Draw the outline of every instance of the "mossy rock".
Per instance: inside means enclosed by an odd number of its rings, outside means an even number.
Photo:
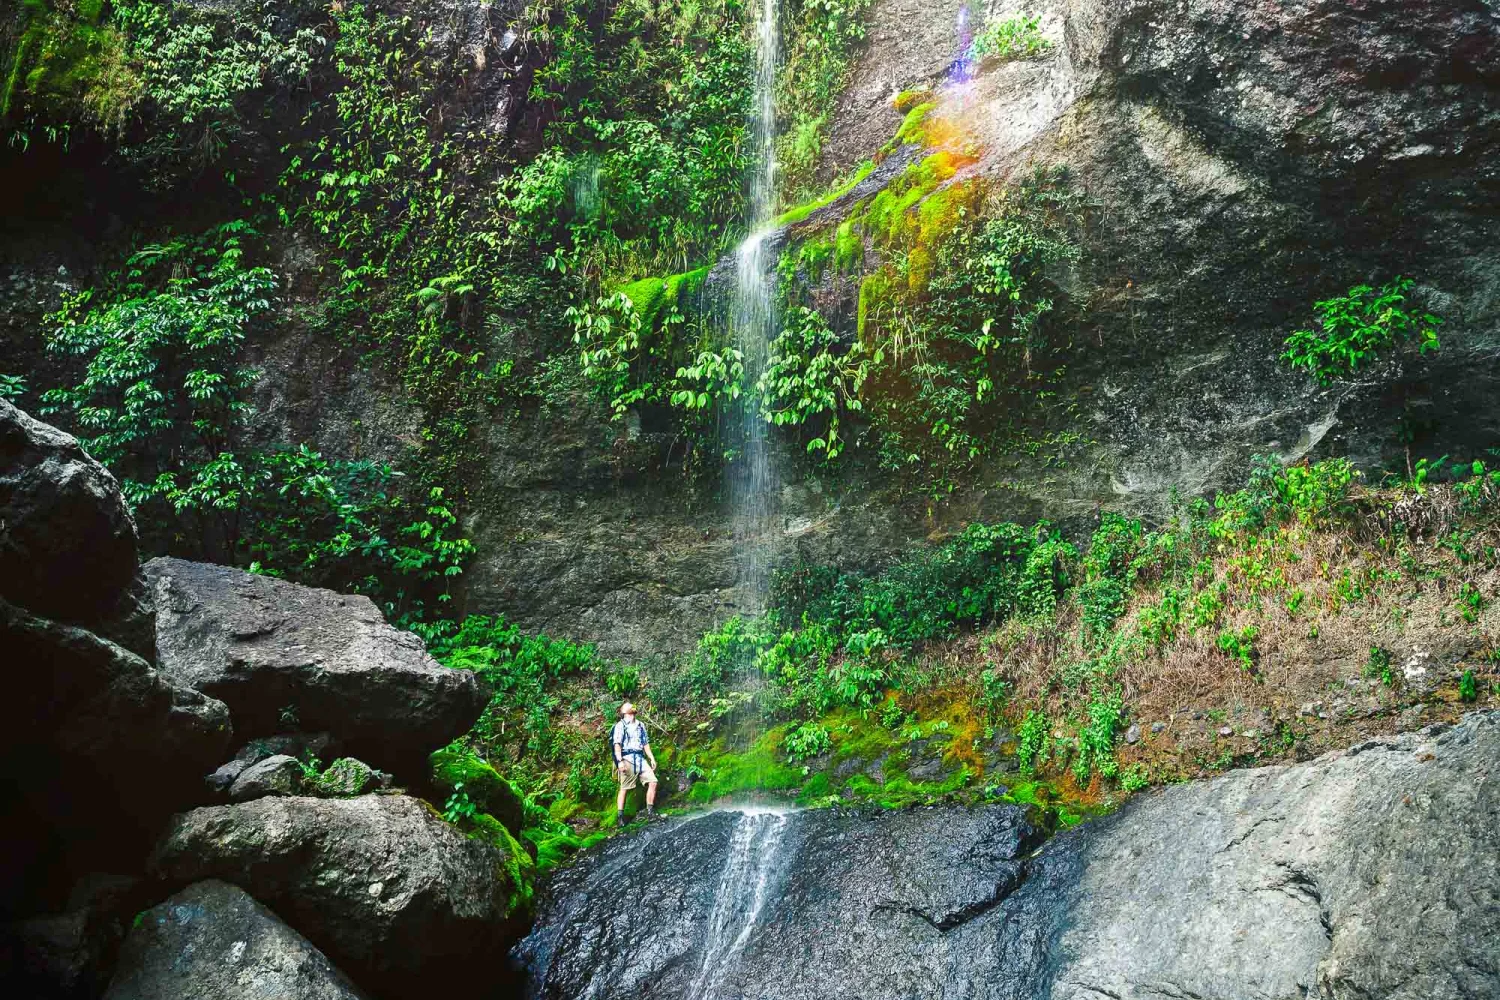
[[[513,915],[529,911],[531,904],[537,867],[531,853],[519,843],[506,826],[495,817],[486,813],[478,813],[469,820],[470,836],[485,841],[506,854],[505,871],[505,880],[511,888],[508,911]]]
[[[450,746],[431,754],[430,759],[430,781],[438,799],[446,799],[461,783],[462,789],[479,811],[495,818],[514,834],[525,827],[526,811],[524,798],[513,785],[486,762],[471,751],[460,747]]]
[[[387,786],[390,777],[355,758],[343,757],[336,760],[318,776],[314,783],[317,794],[326,797],[352,797]]]

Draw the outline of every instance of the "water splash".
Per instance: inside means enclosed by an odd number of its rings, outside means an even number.
[[[703,964],[688,994],[689,1000],[718,1000],[724,983],[749,939],[768,896],[776,859],[788,821],[786,810],[764,810],[739,811],[708,922]]]
[[[745,385],[754,386],[765,371],[770,344],[776,335],[777,320],[774,282],[770,274],[774,262],[766,247],[776,203],[775,123],[774,92],[778,53],[777,0],[761,0],[756,25],[756,59],[750,132],[752,172],[750,176],[748,214],[750,234],[738,249],[733,315],[734,333],[743,359]],[[742,410],[744,451],[741,469],[732,484],[737,537],[741,558],[740,587],[753,602],[764,599],[779,480],[769,446],[766,423],[753,396]]]

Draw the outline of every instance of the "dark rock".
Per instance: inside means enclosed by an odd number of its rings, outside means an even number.
[[[75,438],[34,418],[0,398],[0,597],[48,617],[87,624],[112,607],[135,575],[138,563],[135,525],[112,474],[85,453]]]
[[[240,759],[235,759],[224,764],[210,774],[205,777],[205,782],[215,793],[227,793],[237,779],[245,770],[251,766],[251,762]]]
[[[283,755],[275,755],[247,766],[234,781],[229,791],[230,798],[237,803],[270,795],[297,795],[303,791],[305,782],[302,764],[294,757]]]
[[[1157,721],[1152,723],[1151,728],[1151,733],[1160,735],[1167,728],[1164,722]]]
[[[337,741],[330,733],[284,733],[251,741],[239,749],[232,760],[222,765],[205,779],[210,788],[217,792],[227,792],[237,778],[249,767],[269,757],[280,755],[293,757],[302,762],[311,763],[336,755]]]
[[[235,805],[200,808],[178,817],[157,849],[152,869],[173,884],[218,877],[241,885],[273,909],[360,982],[379,983],[384,994],[427,996],[443,976],[460,977],[488,966],[519,928],[530,863],[524,852],[466,836],[420,800],[400,795],[376,794],[347,799],[269,797]]]
[[[427,654],[419,637],[389,627],[368,597],[337,594],[223,567],[158,557],[143,568],[153,588],[157,617],[157,643],[161,669],[179,682],[227,702],[241,734],[273,734],[290,714],[305,728],[331,730],[350,753],[400,772],[410,766],[417,774],[428,753],[469,729],[488,701],[487,689],[471,672],[445,669]]]
[[[80,857],[99,852],[93,864],[144,852],[170,814],[202,798],[201,775],[224,757],[231,735],[229,713],[223,703],[171,681],[134,654],[83,629],[43,619],[0,601],[0,646],[14,665],[0,718],[0,758],[10,779],[3,797],[17,833],[28,832],[57,864],[49,864],[25,850],[5,852],[5,897],[45,890],[38,880],[70,879],[75,870],[62,854]]]
[[[1457,1000],[1500,993],[1500,785],[1489,778],[1500,764],[1500,713],[1472,714],[1457,728],[1372,741],[1357,754],[1334,754],[1305,765],[1248,770],[1134,797],[1118,812],[1060,834],[1034,852],[1036,834],[1014,807],[940,808],[870,814],[825,809],[780,815],[711,812],[614,839],[556,876],[541,901],[536,928],[516,950],[535,998],[718,997],[796,1000],[841,996],[875,1000],[933,1000],[950,997],[1068,1000],[1103,997],[1302,997]]]
[[[238,887],[214,879],[195,883],[143,914],[121,950],[118,968],[105,995],[106,1000],[360,1000],[364,996],[317,948]]]
[[[1138,743],[1141,738],[1141,730],[1139,724],[1132,724],[1127,730],[1124,737],[1126,743],[1132,745]]]
[[[78,880],[62,912],[35,916],[0,926],[0,986],[7,995],[34,998],[95,998],[105,989],[129,920],[138,907],[137,896],[141,880],[122,876],[94,875]]]

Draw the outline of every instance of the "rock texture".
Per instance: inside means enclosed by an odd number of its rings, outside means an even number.
[[[359,982],[380,984],[383,994],[417,994],[442,975],[457,975],[487,964],[513,933],[518,885],[513,873],[523,861],[482,840],[468,838],[422,801],[399,795],[374,794],[346,800],[272,796],[236,805],[196,809],[177,818],[157,849],[153,867],[159,877],[176,884],[217,877],[240,885],[298,929]]]
[[[730,997],[778,1000],[848,996],[865,1000],[943,998],[1321,998],[1332,1000],[1456,1000],[1500,995],[1500,784],[1500,714],[1473,714],[1457,727],[1377,741],[1303,765],[1246,771],[1137,797],[1118,813],[1057,836],[1033,855],[1036,834],[1014,807],[932,809],[872,815],[823,810],[778,816],[711,813],[611,843],[553,883],[534,931],[515,952],[530,974],[530,996],[547,998]]]
[[[121,951],[119,966],[104,996],[108,1000],[363,1000],[364,995],[314,946],[242,890],[219,880],[197,882],[141,915]]]
[[[201,796],[201,776],[224,757],[231,740],[230,714],[223,703],[170,680],[134,654],[84,629],[47,620],[0,601],[0,648],[14,667],[0,717],[0,760],[8,779],[2,800],[16,838],[3,861],[5,899],[48,895],[48,879],[68,880],[73,866],[39,864],[39,859],[97,852],[92,865],[144,852],[170,814]],[[31,842],[31,851],[18,846],[22,838]]]
[[[389,626],[369,598],[304,587],[226,567],[158,557],[144,567],[155,600],[160,668],[175,680],[227,702],[241,736],[265,736],[276,732],[292,716],[301,728],[331,730],[351,753],[401,774],[408,767],[420,775],[426,754],[466,731],[487,704],[488,690],[472,673],[446,669],[428,656],[419,638]]]
[[[0,398],[0,597],[50,617],[86,623],[110,609],[135,575],[137,567],[136,528],[112,475],[84,452],[75,438],[32,417]]]

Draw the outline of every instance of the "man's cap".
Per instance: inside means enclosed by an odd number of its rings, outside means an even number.
[[[619,712],[622,715],[629,713],[636,713],[636,706],[631,702],[626,702],[621,705]]]

